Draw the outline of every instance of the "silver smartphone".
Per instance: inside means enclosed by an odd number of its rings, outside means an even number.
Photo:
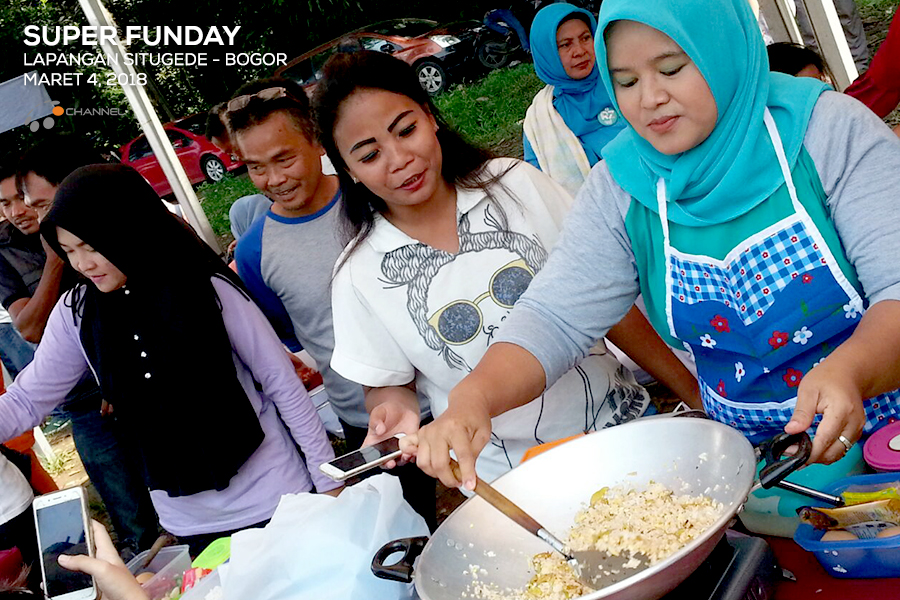
[[[58,558],[61,554],[72,555],[84,554],[94,557],[94,549],[85,491],[82,487],[74,487],[41,496],[34,500],[33,506],[40,556],[40,563],[44,590],[47,598],[54,600],[95,600],[98,596],[95,582],[92,577],[83,573],[68,570],[59,565]]]
[[[397,458],[402,454],[399,448],[399,440],[404,434],[397,435],[370,446],[364,447],[339,457],[329,462],[320,465],[320,470],[329,477],[337,481],[342,481]]]

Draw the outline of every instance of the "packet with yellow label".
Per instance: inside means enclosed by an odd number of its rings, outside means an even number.
[[[812,507],[802,507],[796,511],[800,519],[818,529],[845,529],[852,532],[861,539],[875,538],[883,529],[900,525],[900,499],[884,499],[836,508]]]

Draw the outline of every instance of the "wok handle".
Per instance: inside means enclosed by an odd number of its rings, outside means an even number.
[[[845,502],[842,497],[826,493],[787,481],[782,481],[776,484],[780,488],[818,500],[839,507],[844,506]]]
[[[476,477],[476,484],[474,492],[498,510],[534,535],[540,537],[539,532],[544,528],[538,522],[518,506],[495,489],[491,485]],[[458,463],[451,459],[450,466],[454,475],[458,480],[462,480]]]
[[[812,443],[809,435],[805,432],[794,434],[781,433],[762,444],[761,448],[765,461],[765,466],[760,470],[759,481],[763,488],[768,489],[778,484],[788,475],[804,466],[810,457],[812,449]],[[798,447],[798,451],[792,456],[781,458],[785,451],[794,444]]]
[[[408,583],[412,581],[415,560],[421,553],[428,539],[425,535],[419,537],[399,539],[388,543],[379,549],[372,561],[371,570],[376,577],[383,579]],[[385,565],[384,561],[389,557],[398,552],[403,552],[403,558],[391,565]]]

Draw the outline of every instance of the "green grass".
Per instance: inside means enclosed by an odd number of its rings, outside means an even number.
[[[52,476],[58,475],[64,472],[70,465],[74,458],[75,450],[56,451],[52,460],[47,460],[41,459],[40,461],[45,470]]]
[[[196,189],[201,201],[201,205],[209,220],[215,234],[221,239],[231,236],[228,212],[233,202],[243,196],[259,193],[247,175],[235,176],[229,174],[222,181],[212,184],[205,182]]]
[[[861,10],[870,8],[886,12],[892,13],[894,8],[897,6],[896,0],[856,0],[857,7]]]
[[[534,96],[544,85],[537,77],[531,64],[522,64],[515,67],[494,71],[481,81],[469,86],[459,86],[435,99],[435,104],[449,124],[476,145],[491,148],[513,138],[521,139],[521,122]]]

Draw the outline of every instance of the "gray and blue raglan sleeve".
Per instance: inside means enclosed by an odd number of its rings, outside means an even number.
[[[577,196],[573,207],[565,221],[563,231],[546,264],[519,300],[500,332],[497,341],[512,343],[526,349],[538,359],[545,372],[548,387],[587,355],[590,348],[628,312],[639,293],[636,268],[630,242],[625,232],[625,217],[631,198],[614,182],[602,160],[593,169]]]
[[[826,92],[820,98],[813,111],[805,139],[805,146],[815,164],[826,195],[829,209],[848,259],[856,271],[870,305],[883,300],[900,300],[900,195],[900,141],[879,118],[860,102],[848,96],[834,92]]]
[[[235,260],[238,274],[255,302],[262,310],[284,345],[292,352],[298,352],[304,348],[296,337],[292,322],[281,300],[275,291],[268,287],[262,275],[263,248],[266,217],[262,216],[254,221],[238,242],[235,252]]]

